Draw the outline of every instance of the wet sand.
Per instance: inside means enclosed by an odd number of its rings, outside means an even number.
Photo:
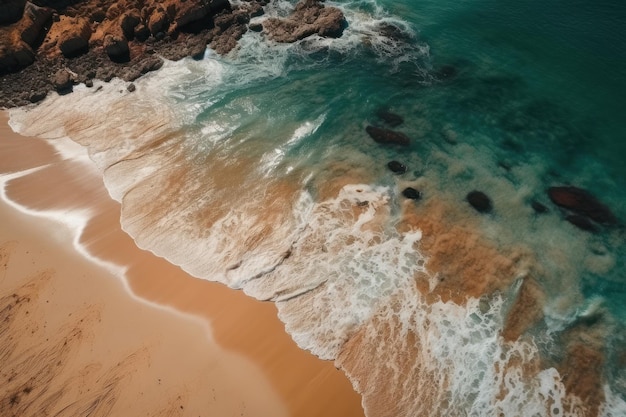
[[[1,384],[11,388],[0,401],[0,414],[25,416],[46,414],[75,415],[86,410],[95,410],[93,415],[322,416],[363,416],[359,398],[342,372],[297,347],[276,317],[276,309],[271,303],[262,303],[221,285],[196,279],[148,252],[140,250],[119,227],[119,205],[108,196],[100,177],[91,165],[76,159],[63,159],[47,141],[16,136],[8,127],[5,112],[0,119],[0,173],[15,172],[40,167],[37,171],[6,182],[6,195],[22,207],[57,213],[60,220],[86,219],[82,233],[74,237],[72,229],[50,219],[25,214],[1,203],[0,254],[0,289],[4,342],[0,348]],[[96,260],[89,261],[76,250],[82,248]],[[127,269],[123,277],[119,274],[119,265]]]

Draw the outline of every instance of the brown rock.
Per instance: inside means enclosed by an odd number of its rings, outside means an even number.
[[[113,35],[106,35],[103,44],[105,51],[111,60],[115,62],[126,62],[130,60],[130,53],[127,40]]]
[[[133,39],[135,34],[135,29],[139,24],[141,20],[139,11],[133,10],[125,13],[120,17],[120,25],[123,33],[126,39]]]
[[[617,219],[608,207],[603,204],[587,191],[577,187],[570,186],[549,187],[548,194],[553,203],[561,207],[568,209],[577,214],[585,216],[596,222],[603,224],[617,224]]]
[[[29,101],[32,103],[36,103],[43,100],[47,96],[47,92],[45,91],[36,91],[38,92],[33,92],[29,97]]]
[[[269,38],[277,42],[290,43],[307,37],[316,34],[323,37],[329,37],[336,38],[341,36],[346,23],[344,15],[338,8],[332,7],[325,7],[319,0],[302,0],[297,4],[293,13],[287,18],[269,18],[263,22],[263,29],[267,33]]]
[[[150,31],[147,26],[141,23],[134,28],[134,38],[142,42],[148,39],[150,35]]]
[[[12,42],[11,41],[3,42],[0,40],[0,73],[10,72],[31,64],[35,61],[35,55],[30,46],[20,39],[18,39]],[[2,34],[0,31],[0,38]]]
[[[57,71],[53,77],[52,82],[55,88],[59,94],[64,94],[70,92],[72,88],[72,78],[70,73],[66,69],[62,69]]]
[[[176,9],[176,13],[171,19],[173,26],[172,30],[180,28],[195,21],[205,18],[210,11],[209,5],[203,2],[188,0],[187,1],[178,3]]]
[[[390,130],[386,129],[379,128],[374,126],[367,126],[366,131],[372,139],[378,143],[384,144],[388,144],[406,146],[410,146],[410,138],[403,133]]]
[[[161,8],[155,10],[151,15],[148,21],[148,27],[153,36],[155,36],[159,33],[167,31],[169,24],[169,20],[166,12]]]
[[[40,42],[45,34],[45,27],[50,21],[52,14],[52,9],[45,7],[40,7],[28,2],[25,5],[23,16],[19,23],[19,29],[22,40],[32,47],[33,47]]]
[[[62,54],[67,57],[74,57],[87,51],[90,37],[92,32],[90,24],[86,19],[78,17],[76,18],[67,18],[63,16],[60,22],[53,25],[53,29],[50,31],[54,30],[63,23],[62,31],[58,35],[58,39],[57,43]]]

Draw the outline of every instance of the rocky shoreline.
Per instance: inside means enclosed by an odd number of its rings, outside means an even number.
[[[292,15],[282,18],[269,18],[260,23],[250,25],[251,18],[263,15],[267,0],[249,0],[233,5],[226,0],[46,0],[0,0],[0,107],[7,108],[25,105],[43,100],[49,92],[55,90],[61,94],[71,92],[73,84],[84,83],[89,87],[95,78],[107,82],[116,77],[131,82],[146,73],[161,68],[164,59],[175,60],[190,56],[201,60],[207,46],[219,54],[226,54],[237,47],[237,42],[247,30],[263,32],[274,42],[293,42],[308,36],[340,37],[347,23],[340,9],[326,6],[319,0],[304,0],[297,4]]]

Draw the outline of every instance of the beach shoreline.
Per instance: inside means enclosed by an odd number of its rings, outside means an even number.
[[[0,170],[5,174],[33,169],[30,175],[15,175],[9,182],[3,174],[4,193],[16,204],[40,212],[56,213],[58,219],[75,225],[75,231],[48,218],[39,218],[18,211],[4,200],[0,206],[2,216],[8,226],[1,229],[3,276],[0,286],[3,301],[13,306],[15,293],[32,301],[9,308],[9,334],[16,339],[6,365],[18,367],[17,355],[28,354],[36,358],[44,352],[63,356],[61,371],[48,373],[36,368],[21,370],[21,377],[11,381],[16,391],[1,404],[10,412],[17,407],[43,407],[44,391],[35,386],[22,386],[38,375],[48,375],[45,392],[61,393],[58,400],[46,410],[54,410],[72,398],[74,410],[98,403],[104,415],[137,414],[158,409],[159,414],[169,410],[177,415],[228,415],[236,412],[242,415],[363,416],[359,398],[341,371],[299,349],[285,332],[272,304],[259,302],[219,284],[196,279],[160,258],[138,248],[119,226],[119,205],[110,198],[96,172],[75,159],[66,159],[44,140],[17,136],[7,126],[7,113],[2,113]],[[61,336],[70,341],[71,349],[54,349],[63,345]],[[124,274],[125,280],[113,275],[116,265]],[[103,382],[115,380],[111,389],[103,390]],[[28,415],[29,408],[23,408],[20,415]],[[88,215],[80,225],[80,213]],[[18,332],[25,326],[34,332]],[[84,254],[95,256],[91,261],[85,259]],[[67,337],[78,334],[90,337]]]

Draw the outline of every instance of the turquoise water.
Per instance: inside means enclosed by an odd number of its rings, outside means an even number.
[[[341,39],[309,38],[293,45],[276,45],[257,33],[247,32],[236,51],[225,58],[208,53],[204,60],[169,63],[160,71],[137,81],[136,95],[119,94],[120,86],[113,85],[105,99],[79,87],[70,97],[50,98],[29,113],[15,114],[11,121],[26,133],[52,132],[61,125],[69,136],[89,148],[93,160],[102,168],[111,195],[122,202],[122,225],[138,244],[179,265],[197,277],[222,282],[259,299],[275,301],[287,330],[300,346],[344,369],[364,398],[367,415],[581,415],[560,382],[568,373],[567,351],[581,339],[602,356],[599,386],[592,387],[595,396],[604,396],[599,415],[626,415],[626,252],[624,224],[626,217],[626,125],[622,120],[622,102],[626,90],[626,6],[616,1],[368,1],[329,3],[343,9],[349,25]],[[592,233],[575,228],[547,197],[548,186],[571,185],[587,189],[611,209],[620,222]],[[518,341],[504,343],[500,335],[522,279],[535,279],[543,295],[537,298],[541,318],[530,324]],[[410,147],[382,146],[367,136],[367,125],[388,127],[379,115],[385,109],[404,118],[396,129],[411,138]],[[473,287],[474,282],[445,287],[468,270],[471,280],[491,283],[463,302],[446,300],[446,293]],[[464,199],[471,190],[482,190],[493,200],[492,214],[478,214]],[[266,15],[285,15],[294,3],[283,1],[266,6]],[[391,159],[407,165],[407,173],[394,176],[386,166]],[[406,186],[418,188],[423,198],[413,203],[401,195]],[[401,228],[413,212],[425,231]],[[440,271],[429,268],[429,257],[445,256]],[[107,120],[94,124],[90,108],[108,114]],[[434,237],[444,255],[423,250]],[[534,200],[547,206],[548,214],[538,214],[530,207]],[[75,114],[70,120],[62,110],[70,106]],[[444,298],[430,300],[428,291]]]

